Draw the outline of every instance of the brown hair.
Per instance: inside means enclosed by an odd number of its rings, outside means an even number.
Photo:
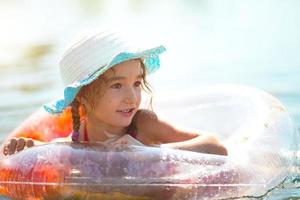
[[[102,95],[102,90],[101,90],[106,83],[106,80],[101,74],[98,78],[91,83],[87,85],[82,87],[77,95],[77,97],[81,98],[85,98],[87,100],[93,110],[95,108],[95,104],[94,100],[97,99],[94,97],[98,97]],[[73,127],[73,132],[78,132],[80,127],[80,116],[79,112],[80,102],[75,98],[73,102],[71,103],[72,109],[71,108],[72,113]],[[142,73],[142,89],[151,95],[150,99],[149,106],[152,110],[152,92],[150,84],[147,82],[146,78],[146,74],[147,74],[145,66],[142,60],[138,59],[141,61]],[[113,67],[110,69],[114,71]]]

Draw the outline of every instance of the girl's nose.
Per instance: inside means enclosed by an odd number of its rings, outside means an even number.
[[[131,88],[129,89],[128,89],[126,93],[125,102],[129,104],[135,103],[137,100],[137,95],[135,90]]]

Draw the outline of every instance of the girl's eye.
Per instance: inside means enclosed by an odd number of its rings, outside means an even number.
[[[112,85],[111,84],[111,88],[117,89],[121,88],[122,85],[120,83],[116,83]]]
[[[138,87],[141,86],[142,82],[141,84],[141,81],[136,81],[134,84],[134,86]]]

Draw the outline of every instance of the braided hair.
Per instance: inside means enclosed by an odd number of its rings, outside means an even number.
[[[73,125],[72,140],[73,142],[78,141],[79,135],[80,121],[80,117],[79,110],[80,102],[76,99],[72,102],[71,107],[71,109]]]

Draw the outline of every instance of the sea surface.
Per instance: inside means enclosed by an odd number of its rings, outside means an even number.
[[[180,91],[188,89],[197,90],[198,86],[220,84],[236,84],[247,85],[265,90],[279,99],[285,106],[290,113],[298,130],[300,125],[300,0],[246,0],[242,1],[236,0],[220,1],[214,0],[134,1],[110,0],[100,1],[92,0],[86,1],[82,0],[24,1],[11,0],[9,1],[0,1],[0,22],[1,26],[0,37],[0,142],[20,123],[43,104],[60,95],[62,84],[59,76],[58,65],[59,59],[66,46],[70,43],[74,35],[80,35],[88,30],[112,26],[126,32],[136,42],[145,46],[164,44],[168,50],[161,58],[162,67],[155,75],[150,77],[150,82],[154,90],[154,94],[161,94],[167,91]],[[290,177],[277,187],[272,189],[265,195],[254,199],[278,200],[283,199],[300,199],[300,150]]]

